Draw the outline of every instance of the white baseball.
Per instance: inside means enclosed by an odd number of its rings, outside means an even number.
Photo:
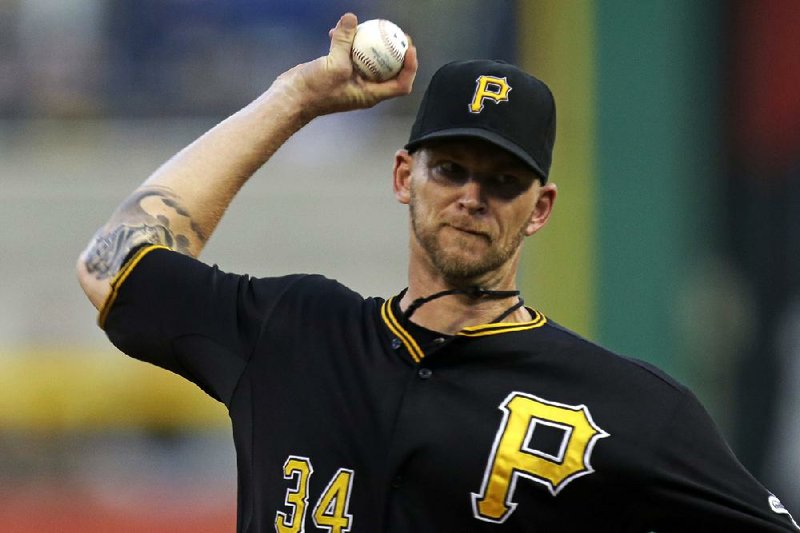
[[[396,24],[384,19],[374,19],[358,24],[351,54],[353,64],[358,73],[365,78],[374,81],[383,81],[393,78],[400,72],[409,43],[405,34]]]

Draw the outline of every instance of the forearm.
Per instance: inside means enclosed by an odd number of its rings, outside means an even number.
[[[139,190],[163,190],[169,192],[177,206],[175,211],[161,209],[169,222],[177,220],[178,207],[188,216],[192,231],[183,232],[188,239],[187,248],[179,250],[197,257],[235,195],[248,180],[276,151],[287,139],[304,125],[308,119],[303,117],[301,104],[287,97],[285,88],[277,82],[268,91],[246,107],[211,129],[164,164],[144,182]]]

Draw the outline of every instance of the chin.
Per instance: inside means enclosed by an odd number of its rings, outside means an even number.
[[[514,259],[518,246],[505,248],[491,245],[482,239],[459,239],[448,240],[440,239],[438,248],[428,249],[428,254],[437,270],[450,282],[457,285],[472,285],[479,284],[480,280],[488,277],[492,277]]]
[[[486,247],[452,245],[444,247],[438,249],[435,253],[438,262],[448,265],[460,265],[470,270],[478,267],[486,261],[488,251]]]
[[[513,256],[513,247],[503,248],[481,236],[463,233],[457,230],[447,231],[427,231],[412,218],[412,224],[416,241],[436,271],[440,274],[450,283],[454,285],[472,285],[503,267]]]
[[[483,254],[478,254],[466,253],[462,250],[453,253],[449,253],[444,250],[440,250],[440,252],[433,257],[433,262],[439,272],[447,279],[454,282],[465,283],[483,277],[499,268],[502,264],[497,264],[496,261],[492,261]]]

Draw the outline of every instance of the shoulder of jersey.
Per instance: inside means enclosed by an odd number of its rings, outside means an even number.
[[[688,392],[687,387],[656,366],[646,361],[632,356],[622,355],[602,346],[559,324],[548,318],[548,327],[546,331],[547,340],[562,345],[558,348],[577,354],[582,357],[599,358],[601,363],[607,368],[609,372],[615,371],[627,373],[640,379],[652,381],[654,385],[659,383],[667,388],[683,393]]]

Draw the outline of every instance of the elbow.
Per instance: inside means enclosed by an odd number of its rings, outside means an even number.
[[[94,307],[99,310],[103,304],[110,291],[110,281],[107,279],[100,279],[88,270],[86,258],[86,250],[78,258],[76,264],[76,273],[79,284]]]

